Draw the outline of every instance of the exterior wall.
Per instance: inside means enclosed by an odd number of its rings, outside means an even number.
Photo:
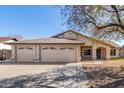
[[[105,49],[105,53],[104,56],[106,56],[105,59],[111,59],[110,52],[110,46],[108,46],[102,43],[98,42],[93,42],[93,47],[92,45],[93,49],[92,47],[93,51],[92,49],[93,53],[92,56],[93,54],[92,59],[95,60],[97,59],[96,52],[98,48],[104,48]]]
[[[121,51],[119,51],[119,48],[114,48],[116,51],[116,55],[114,56],[111,55],[111,58],[117,58],[121,57],[120,54]]]
[[[37,45],[34,45],[34,62],[40,62],[40,58],[39,53],[40,49],[38,48],[41,46]]]
[[[112,47],[108,46],[106,48],[106,58],[107,60],[111,59],[111,57],[110,52],[111,48]]]
[[[66,33],[65,33],[61,35],[58,36],[58,38],[64,38],[73,40],[77,40],[82,42],[85,43],[85,46],[91,46],[92,44],[92,43],[91,39],[84,37],[80,35],[78,35],[72,32],[68,32]]]
[[[81,42],[85,43],[85,46],[92,46],[93,42],[94,41],[90,39],[82,36],[81,35],[77,35],[77,40]]]
[[[119,55],[120,57],[124,57],[124,48],[123,46],[120,50]]]
[[[73,36],[75,35],[72,35],[73,38],[75,38],[75,36],[77,36],[77,40],[82,42],[85,43],[85,46],[91,46],[92,48],[92,59],[95,60],[96,60],[96,52],[97,48],[102,47],[106,49],[106,59],[110,59],[111,58],[110,53],[110,46],[105,44],[91,39],[84,36],[78,35]],[[66,37],[68,37],[67,34],[66,32]],[[70,37],[70,36],[69,35],[69,37]]]
[[[77,39],[77,35],[76,34],[72,32],[69,32],[64,34],[64,38],[68,39],[75,40]]]
[[[12,45],[12,51],[11,60],[14,62],[16,62],[16,45]]]
[[[96,52],[97,48],[101,48],[99,47],[104,48],[105,48],[106,52],[106,54],[101,56],[106,56],[106,59],[110,59],[114,57],[119,57],[119,50],[120,49],[116,48],[116,56],[111,56],[110,54],[111,46],[108,45],[98,41],[96,41],[92,39],[88,38],[84,36],[79,35],[72,32],[68,32],[66,33],[65,33],[61,35],[58,36],[58,38],[63,38],[77,40],[82,42],[86,44],[83,46],[91,46],[92,48],[92,59],[95,60],[96,60]]]
[[[80,62],[81,58],[80,49],[80,45],[76,45],[75,47],[76,47],[75,51],[76,51],[75,55],[76,54],[75,58],[76,56],[76,62]]]

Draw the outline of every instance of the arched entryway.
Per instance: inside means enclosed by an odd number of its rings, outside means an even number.
[[[98,47],[100,48],[97,48],[96,53],[96,58],[99,59],[106,59],[106,49],[102,47]]]

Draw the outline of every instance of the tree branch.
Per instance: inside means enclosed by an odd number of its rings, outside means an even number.
[[[117,21],[118,19],[119,24],[122,24],[119,13],[117,7],[115,5],[111,5],[111,6],[115,12],[117,16]]]
[[[108,12],[112,12],[110,13],[116,12],[114,10],[110,10],[104,7],[102,8]],[[118,12],[120,12],[124,11],[124,8],[120,9],[118,9]]]
[[[91,23],[96,26],[97,26],[96,23],[95,19],[90,15],[87,13],[83,13],[90,18],[91,20],[92,18],[92,22]]]
[[[122,31],[119,30],[120,33],[124,34],[124,26],[120,24],[112,23],[110,23],[110,24],[102,26],[98,26],[96,27],[98,30],[110,27],[115,27],[113,26],[118,27],[122,29]]]

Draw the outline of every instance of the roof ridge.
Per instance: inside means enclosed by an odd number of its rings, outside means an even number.
[[[76,31],[70,30],[66,30],[68,31],[65,31],[56,35],[52,36],[53,37],[57,37],[59,35],[69,32],[73,32],[78,34],[87,38],[93,39],[100,42],[104,43],[108,45],[116,47],[121,47],[119,45],[114,42],[112,43],[115,43],[117,46],[110,44],[106,42],[105,41],[107,40],[103,41],[99,39],[87,36]],[[111,40],[111,42],[112,42],[112,41]]]

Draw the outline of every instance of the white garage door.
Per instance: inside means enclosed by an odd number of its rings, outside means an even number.
[[[62,47],[58,48],[50,47],[52,48],[42,48],[41,51],[41,58],[42,62],[75,62],[75,48],[70,47],[66,48],[60,48]]]
[[[21,48],[17,48],[17,61],[20,62],[33,62],[33,48],[29,47],[19,47]]]

